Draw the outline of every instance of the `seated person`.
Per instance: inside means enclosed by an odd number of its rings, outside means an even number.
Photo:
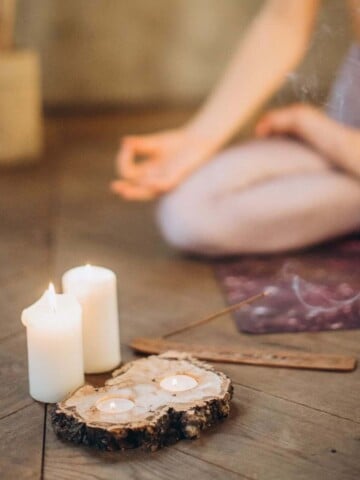
[[[258,123],[255,131],[257,139],[220,151],[228,141],[280,86],[305,53],[320,0],[268,0],[243,39],[220,83],[198,113],[184,126],[175,130],[142,136],[125,137],[118,156],[118,170],[121,178],[112,183],[112,190],[127,200],[148,200],[161,196],[157,211],[158,222],[165,239],[172,245],[184,251],[210,255],[277,252],[306,247],[354,230],[360,226],[360,131],[355,127],[360,127],[360,44],[353,45],[333,88],[328,115],[307,105],[293,105],[267,113]],[[360,41],[360,0],[349,0],[348,4],[353,17],[356,37]],[[146,156],[146,160],[140,163],[135,162],[136,155]]]

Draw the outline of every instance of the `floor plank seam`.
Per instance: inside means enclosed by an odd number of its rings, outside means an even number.
[[[43,480],[44,478],[45,457],[45,455],[46,437],[47,423],[47,414],[48,406],[46,403],[44,406],[44,416],[43,429],[42,442],[41,461],[40,480]]]
[[[0,421],[1,421],[23,410],[33,405],[34,402],[33,401],[29,401],[31,402],[25,405],[24,405],[16,410],[9,413],[1,417],[0,416]]]
[[[245,480],[256,480],[252,477],[249,477],[242,474],[231,469],[215,463],[198,457],[188,452],[183,450],[179,447],[173,446],[172,448],[181,453],[202,462],[216,467],[225,471],[236,475]]]
[[[284,401],[310,409],[328,415],[344,420],[352,422],[360,425],[360,421],[355,420],[348,417],[344,417],[328,411],[318,408],[293,400],[267,392],[264,391],[260,389],[234,381],[231,382],[235,385],[236,385],[240,386],[244,388],[264,394]]]
[[[11,333],[6,336],[2,337],[0,337],[0,343],[5,342],[12,338],[17,336],[23,334],[23,329],[22,327],[20,331],[20,329],[17,331]]]

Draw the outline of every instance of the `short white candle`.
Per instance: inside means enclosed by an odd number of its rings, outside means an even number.
[[[35,303],[22,312],[22,322],[27,328],[27,337],[28,359],[30,394],[35,400],[52,403],[60,401],[84,384],[81,317],[81,306],[74,296],[56,294],[51,284],[49,290]]]
[[[97,401],[96,406],[99,411],[106,413],[111,413],[113,414],[126,412],[134,408],[135,404],[134,402],[128,399],[113,395],[115,396],[108,396],[101,399]]]
[[[198,383],[193,377],[186,375],[180,374],[182,375],[176,375],[165,377],[160,383],[161,388],[173,392],[178,392],[190,390],[198,385]]]
[[[68,271],[63,275],[62,282],[64,292],[73,294],[81,304],[83,311],[83,335],[84,367],[86,373],[97,373],[109,371],[118,366],[121,360],[120,351],[119,324],[117,298],[116,275],[110,270],[102,267],[86,265],[74,268]]]

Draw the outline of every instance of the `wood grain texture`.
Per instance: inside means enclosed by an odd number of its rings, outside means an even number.
[[[253,367],[248,367],[244,365],[236,365],[224,364],[221,369],[230,376],[235,382],[293,402],[303,404],[315,409],[360,422],[360,410],[356,400],[358,394],[356,386],[360,378],[360,369],[344,374],[298,370],[271,369],[264,367],[256,367],[256,372],[252,371]],[[280,334],[255,336],[238,334],[234,324],[230,318],[225,321],[214,323],[205,330],[194,330],[191,335],[183,335],[182,340],[195,343],[202,342],[227,348],[231,346],[235,348],[265,348],[274,347],[297,351],[312,351],[353,354],[359,359],[359,331],[327,332],[321,332],[314,334]]]
[[[180,463],[187,462],[187,475],[207,479],[221,475],[225,478],[281,479],[358,478],[360,463],[356,454],[359,413],[356,384],[359,373],[337,374],[326,372],[296,371],[239,365],[222,365],[221,369],[235,381],[235,411],[229,422],[194,442],[182,444],[150,457],[139,455],[110,457],[92,456],[85,450],[70,448],[56,441],[52,433],[48,433],[45,454],[45,478],[66,478],[66,474],[81,478],[90,472],[97,478],[113,478],[121,470],[122,478],[163,478],[165,468],[169,479],[182,475]],[[126,343],[135,335],[160,336],[163,332],[201,317],[210,311],[221,309],[224,304],[208,263],[189,258],[182,258],[163,243],[153,222],[152,205],[125,204],[108,195],[107,182],[112,176],[112,156],[117,144],[110,139],[93,141],[83,138],[79,144],[70,143],[61,161],[61,195],[58,212],[55,268],[58,275],[66,268],[89,261],[113,268],[118,273],[122,343]],[[240,348],[275,348],[295,351],[359,354],[359,332],[284,335],[250,336],[238,334],[229,316],[206,326],[175,336],[175,340]],[[124,361],[134,355],[126,349]]]
[[[183,439],[194,439],[200,437],[201,433],[225,418],[229,415],[233,388],[230,379],[209,364],[202,362],[184,353],[171,351],[159,356],[155,355],[133,361],[114,371],[111,378],[100,387],[85,385],[63,401],[56,404],[51,413],[53,427],[58,437],[71,442],[88,446],[101,450],[111,451],[143,448],[152,452]],[[161,381],[169,375],[175,375],[179,372],[180,376],[184,373],[196,380],[195,387],[183,392],[171,393],[161,388]],[[100,411],[99,404],[105,399],[114,399],[114,395],[119,398],[126,398],[133,402],[128,411],[119,414]]]
[[[234,349],[223,347],[218,349],[215,345],[211,347],[204,344],[196,344],[185,342],[176,342],[161,338],[137,337],[132,340],[130,345],[135,351],[147,354],[156,354],[164,352],[168,350],[187,351],[199,359],[208,361],[235,364],[241,364],[261,366],[315,370],[343,371],[345,372],[354,370],[356,365],[356,358],[344,355],[334,355],[296,351],[289,351],[274,349]]]
[[[294,479],[323,478],[336,480],[358,478],[360,470],[357,454],[359,444],[358,427],[350,421],[334,419],[327,415],[312,411],[306,407],[292,404],[286,401],[272,398],[264,393],[254,392],[246,388],[235,385],[235,403],[228,427],[224,424],[211,435],[197,441],[192,445],[187,443],[180,446],[181,450],[193,454],[206,461],[213,462],[220,458],[224,465],[248,478],[272,480],[281,479]]]
[[[67,118],[51,121],[52,154],[49,165],[32,170],[0,174],[0,187],[5,196],[5,208],[1,209],[0,238],[1,269],[0,274],[0,301],[4,316],[0,318],[0,342],[1,377],[12,385],[0,387],[1,431],[7,434],[1,438],[0,461],[5,465],[2,478],[41,478],[42,420],[43,410],[27,396],[25,337],[18,316],[21,308],[36,298],[50,278],[57,282],[65,269],[88,262],[112,268],[118,275],[122,351],[124,362],[136,357],[126,345],[136,336],[156,336],[225,306],[209,263],[179,255],[164,244],[153,221],[153,205],[125,204],[109,193],[108,184],[112,177],[114,155],[121,133],[157,129],[179,120],[183,115],[157,115],[134,113],[128,117],[112,115],[88,120]],[[360,475],[359,439],[360,409],[360,370],[346,373],[277,369],[255,366],[223,364],[216,366],[233,379],[235,386],[235,408],[228,421],[194,441],[186,441],[153,454],[129,451],[124,454],[98,453],[63,443],[56,438],[47,417],[44,454],[44,478],[50,480],[107,479],[181,479],[191,477],[199,479],[314,480],[358,479]],[[238,333],[229,315],[208,325],[176,336],[173,340],[242,349],[275,348],[281,350],[353,355],[358,358],[360,353],[360,331],[264,335],[252,336]],[[99,386],[107,377],[91,375],[88,380]],[[22,446],[21,462],[14,460],[19,456],[17,444]],[[6,439],[15,439],[11,448]]]
[[[25,330],[20,320],[21,310],[32,303],[39,297],[49,279],[50,237],[52,226],[51,219],[53,178],[49,164],[44,163],[37,168],[18,170],[1,170],[0,177],[1,202],[0,217],[0,358],[0,478],[6,480],[21,478],[28,479],[37,479],[41,478],[43,448],[44,406],[36,403],[29,396],[28,385],[26,339]]]
[[[3,480],[21,479],[28,480],[36,480],[41,477],[42,457],[42,448],[44,421],[44,406],[33,402],[28,406],[18,410],[0,420],[0,478]]]
[[[11,337],[1,342],[0,357],[0,376],[2,381],[0,383],[0,419],[26,407],[33,403],[32,399],[29,397],[28,388],[27,360],[26,353],[26,341],[25,332]]]

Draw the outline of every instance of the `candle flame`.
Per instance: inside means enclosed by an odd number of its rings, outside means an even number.
[[[47,299],[51,309],[54,312],[56,312],[57,305],[56,298],[56,292],[53,283],[50,283],[47,292]]]

